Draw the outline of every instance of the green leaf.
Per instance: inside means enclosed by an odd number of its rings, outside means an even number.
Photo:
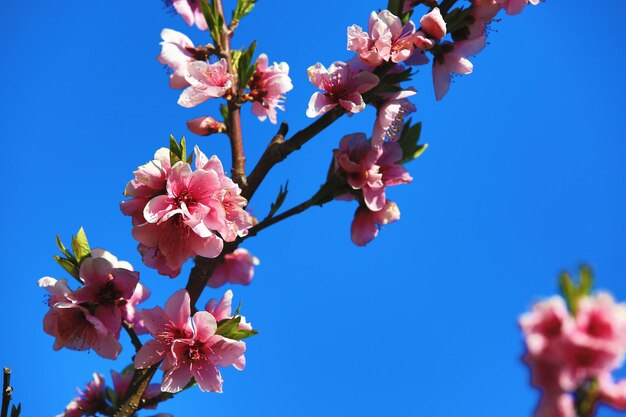
[[[559,282],[561,292],[567,304],[571,314],[575,316],[577,309],[577,305],[579,296],[578,289],[567,272],[563,272],[560,277]]]
[[[219,47],[221,47],[221,31],[224,23],[222,18],[217,9],[215,2],[211,1],[210,5],[206,0],[201,0],[200,4],[211,35],[215,43]]]
[[[91,252],[87,238],[83,228],[81,227],[75,237],[72,237],[72,247],[74,254],[75,259],[77,260],[78,264],[91,255]]]
[[[181,155],[182,155],[180,147],[173,135],[170,135],[170,163],[172,166],[177,162],[181,160],[182,160]]]
[[[275,200],[271,205],[270,211],[267,217],[268,218],[270,218],[274,216],[274,215],[280,208],[283,204],[285,200],[288,193],[288,182],[287,180],[284,186],[280,186],[279,192]]]
[[[242,302],[240,301],[238,306],[234,314],[234,316],[238,316],[240,312],[242,306]]]
[[[245,16],[251,12],[257,0],[238,0],[236,8],[233,14],[233,19],[238,21]]]
[[[241,340],[255,335],[259,333],[257,330],[253,330],[241,329],[238,328],[240,321],[241,323],[242,316],[235,316],[235,317],[228,319],[221,320],[218,324],[216,334],[220,335],[226,338],[234,340]]]
[[[238,77],[238,86],[240,90],[245,88],[248,83],[253,75],[256,69],[256,63],[252,63],[252,58],[254,54],[256,47],[256,41],[253,41],[249,47],[245,50],[241,52],[241,54],[235,62],[236,69]]]
[[[109,400],[109,401],[112,405],[116,406],[118,405],[117,400],[117,395],[116,391],[115,391],[109,387],[106,387],[105,394],[105,398]]]
[[[56,242],[58,247],[63,254],[68,258],[72,258],[72,256],[71,254],[66,248],[62,242],[59,236],[60,235],[56,235]]]
[[[187,159],[187,153],[186,140],[184,136],[181,138],[180,145],[180,159],[184,161]]]
[[[224,119],[224,123],[228,125],[229,121],[229,117],[228,106],[224,104],[221,104],[220,107],[220,113],[223,119]]]
[[[404,164],[413,160],[420,156],[427,148],[427,145],[418,145],[418,142],[421,136],[422,123],[421,122],[411,125],[412,120],[410,118],[405,124],[398,141],[403,153],[403,157],[399,164]]]
[[[72,275],[73,277],[78,278],[78,267],[76,264],[69,260],[55,255],[53,257],[58,264],[66,271]]]
[[[579,293],[581,296],[590,295],[592,291],[593,287],[593,276],[590,266],[585,265],[580,268],[580,278]]]

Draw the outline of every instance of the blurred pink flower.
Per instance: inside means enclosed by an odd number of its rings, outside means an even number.
[[[186,23],[190,26],[195,24],[197,28],[204,31],[208,29],[208,26],[200,5],[200,0],[166,0],[165,4],[173,6],[177,13],[181,15]]]
[[[104,379],[102,375],[95,373],[93,375],[93,380],[88,383],[84,390],[78,390],[79,396],[70,402],[63,413],[56,416],[57,417],[72,417],[91,416],[97,413],[105,410],[107,405],[105,399],[105,390]]]
[[[364,246],[374,239],[377,235],[381,226],[397,221],[400,217],[400,212],[396,204],[390,200],[386,200],[385,206],[380,211],[371,211],[365,206],[360,206],[355,213],[351,228],[351,236],[353,243],[359,246]]]
[[[259,259],[250,254],[246,249],[238,248],[230,254],[226,254],[223,261],[217,267],[211,276],[207,284],[210,287],[217,288],[227,283],[249,285],[254,275],[254,267],[259,265]]]
[[[277,123],[277,113],[276,109],[285,110],[282,104],[286,93],[293,89],[293,85],[289,75],[289,67],[287,63],[283,62],[279,64],[268,65],[268,58],[266,54],[261,54],[257,59],[257,65],[256,70],[249,84],[250,92],[249,94],[252,99],[252,112],[263,122],[267,117],[273,125]]]
[[[193,61],[187,64],[188,71],[185,77],[186,81],[190,84],[179,97],[178,104],[184,107],[190,108],[202,103],[211,98],[223,97],[231,87],[233,81],[233,77],[228,71],[226,60],[222,58],[221,60],[212,64],[202,61]]]
[[[315,92],[310,99],[306,115],[311,118],[318,116],[327,112],[339,105],[347,111],[351,113],[357,113],[361,111],[365,108],[365,103],[362,98],[361,94],[370,90],[378,84],[379,78],[375,75],[367,71],[356,71],[347,64],[339,61],[334,63],[327,69],[319,63],[308,68],[308,75],[310,82],[325,93]]]
[[[398,139],[404,125],[404,119],[406,115],[416,111],[416,108],[407,98],[416,94],[414,89],[410,88],[398,92],[384,95],[381,103],[377,105],[378,110],[372,138],[372,142],[373,146],[380,146],[385,139],[394,141]]]
[[[626,378],[616,383],[610,373],[604,373],[598,379],[599,401],[619,411],[626,411]]]
[[[187,36],[182,33],[167,28],[162,30],[161,37],[164,41],[160,43],[162,49],[157,58],[160,63],[169,67],[172,71],[170,78],[170,87],[174,89],[180,89],[186,87],[188,83],[185,78],[187,71],[188,63],[195,60],[191,51],[189,49],[194,49],[194,44]]]

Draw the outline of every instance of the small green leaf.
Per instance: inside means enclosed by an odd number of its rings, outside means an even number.
[[[446,27],[448,33],[454,33],[466,27],[471,23],[471,19],[467,19],[471,11],[471,8],[455,8],[449,12],[445,15]]]
[[[181,160],[181,150],[178,143],[172,134],[171,136],[170,134],[170,163],[172,166],[177,162]]]
[[[228,125],[229,121],[229,117],[228,106],[224,104],[221,104],[220,107],[220,115],[221,113],[223,120],[224,118],[224,123]]]
[[[567,272],[563,272],[560,277],[559,283],[561,292],[567,304],[571,314],[575,316],[577,310],[577,306],[579,295],[577,286],[573,282],[570,276]]]
[[[242,302],[240,301],[238,306],[234,314],[234,316],[238,316],[240,312],[242,306]]]
[[[81,227],[75,237],[72,237],[72,247],[74,254],[75,258],[79,264],[86,258],[90,256],[91,252],[87,238],[83,228]]]
[[[389,0],[387,10],[388,10],[395,15],[400,17],[402,16],[403,2],[402,0]]]
[[[58,264],[66,271],[72,275],[73,277],[78,278],[78,268],[76,264],[69,260],[58,256],[53,256],[53,257]]]
[[[186,140],[184,136],[181,139],[179,149],[180,147],[180,159],[184,161],[187,157],[187,153]]]
[[[581,267],[580,272],[580,277],[579,294],[582,296],[590,295],[592,291],[593,287],[593,275],[590,267],[585,265]]]
[[[216,334],[226,337],[229,337],[226,335],[230,334],[236,330],[241,320],[241,316],[237,316],[229,319],[224,319],[219,322],[216,330]]]
[[[117,395],[116,391],[115,391],[109,387],[106,387],[105,393],[105,397],[113,406],[117,406],[118,405],[117,400]]]
[[[57,245],[60,250],[68,259],[73,257],[72,256],[70,252],[69,252],[62,242],[59,236],[60,235],[56,235],[56,241]]]
[[[418,142],[421,136],[422,124],[420,121],[412,126],[412,120],[408,119],[405,124],[398,140],[403,153],[403,157],[399,164],[404,164],[413,160],[422,154],[426,149],[428,145],[418,145]]]
[[[238,0],[236,8],[233,14],[233,19],[237,20],[237,21],[244,17],[251,12],[257,0]]]
[[[256,41],[253,41],[249,47],[245,50],[241,52],[241,54],[236,62],[236,69],[238,77],[238,83],[239,89],[243,89],[247,85],[255,71],[256,67],[256,63],[252,63],[252,58],[254,54],[256,47]]]

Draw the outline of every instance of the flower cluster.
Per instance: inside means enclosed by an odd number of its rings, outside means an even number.
[[[161,274],[176,278],[186,260],[197,255],[215,259],[222,251],[224,241],[229,242],[246,235],[253,224],[253,217],[245,211],[246,199],[240,196],[241,190],[225,173],[222,165],[217,156],[208,157],[195,146],[195,172],[187,161],[178,161],[171,167],[169,150],[162,148],[156,152],[153,160],[134,171],[135,178],[128,183],[125,192],[131,199],[121,203],[121,209],[124,214],[132,217],[133,225],[132,234],[139,243],[138,249],[142,255],[145,264],[156,269]]]
[[[122,348],[118,340],[122,326],[122,319],[131,324],[138,333],[142,333],[143,327],[141,319],[136,310],[136,305],[148,298],[150,292],[139,282],[139,275],[128,262],[120,261],[108,252],[98,249],[93,249],[90,257],[83,260],[78,274],[84,285],[75,291],[70,290],[66,279],[57,280],[50,277],[41,278],[37,284],[49,291],[48,304],[50,308],[44,319],[44,331],[55,338],[54,350],[58,350],[64,347],[75,350],[85,350],[92,349],[103,358],[116,359]]]
[[[141,369],[161,362],[161,368],[164,372],[161,388],[164,392],[176,393],[185,388],[194,377],[202,391],[222,392],[222,378],[218,368],[232,366],[241,371],[245,365],[245,342],[231,339],[216,333],[218,329],[218,322],[231,319],[232,292],[228,291],[220,301],[212,300],[206,305],[206,311],[199,311],[191,316],[190,298],[186,290],[180,290],[171,296],[164,308],[158,307],[142,311],[148,331],[155,338],[143,345],[135,357],[134,364],[136,368]],[[239,315],[239,321],[237,325],[239,329],[251,330],[251,326]]]
[[[386,187],[409,183],[413,180],[404,167],[398,163],[402,158],[402,150],[399,144],[391,141],[372,145],[363,133],[358,133],[345,136],[341,139],[339,149],[334,149],[335,172],[342,177],[355,192],[347,197],[351,199],[358,198],[360,205],[356,212],[352,226],[352,239],[355,244],[362,246],[368,243],[376,237],[379,225],[383,225],[399,219],[399,211],[396,204],[386,199]]]
[[[161,33],[161,51],[157,58],[160,63],[170,68],[172,72],[170,76],[170,87],[176,89],[184,89],[178,100],[179,105],[189,108],[194,107],[212,98],[228,96],[236,81],[224,58],[213,62],[209,61],[210,56],[216,52],[212,44],[202,47],[196,47],[186,35],[170,29],[164,29]],[[289,66],[286,62],[270,64],[266,54],[262,54],[257,58],[255,70],[250,80],[246,80],[249,91],[242,96],[243,101],[252,101],[252,111],[262,122],[268,118],[272,123],[277,124],[277,109],[284,110],[283,103],[287,92],[294,89],[289,74]],[[208,116],[194,119],[187,124],[192,132],[202,135],[224,132],[223,122],[216,122],[214,118]],[[199,125],[204,121],[204,126]]]
[[[592,296],[585,296],[579,299],[576,305],[575,314],[571,315],[563,298],[556,296],[535,304],[531,311],[520,317],[520,324],[525,337],[527,352],[524,359],[532,371],[532,384],[542,390],[542,396],[535,415],[539,417],[576,417],[575,394],[586,387],[595,387],[597,401],[621,410],[626,410],[626,380],[615,384],[611,373],[622,365],[626,351],[626,305],[616,303],[609,294],[600,292]]]
[[[66,407],[63,413],[55,417],[72,417],[93,416],[97,413],[109,416],[110,410],[115,410],[127,392],[132,378],[134,374],[134,370],[125,370],[120,374],[114,371],[110,371],[113,383],[113,388],[106,387],[104,381],[104,377],[96,373],[93,374],[93,380],[88,383],[83,391],[78,388],[78,397],[74,398]],[[142,396],[142,400],[149,400],[154,399],[160,395],[161,392],[159,384],[150,384]],[[161,414],[152,417],[173,417],[169,414]],[[155,406],[148,406],[144,408],[155,408]]]

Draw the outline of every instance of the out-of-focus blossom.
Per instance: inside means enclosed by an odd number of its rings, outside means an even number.
[[[312,95],[306,114],[312,118],[325,113],[339,105],[347,111],[351,113],[357,113],[361,111],[365,108],[365,103],[361,95],[375,87],[379,83],[379,78],[371,72],[365,71],[355,71],[347,64],[339,61],[334,63],[327,69],[319,63],[308,68],[308,76],[311,83],[323,91],[324,93],[317,92]]]
[[[229,254],[226,254],[223,261],[216,268],[208,282],[209,287],[217,288],[227,283],[246,285],[250,283],[254,275],[254,267],[259,265],[259,259],[249,253],[246,249],[239,248]]]
[[[226,128],[225,123],[216,121],[213,117],[208,116],[204,116],[187,121],[187,126],[189,130],[198,135],[203,136],[208,136],[215,133],[220,133],[225,132]]]
[[[413,22],[409,21],[403,25],[401,19],[387,10],[384,10],[378,13],[372,11],[369,21],[369,33],[365,32],[357,25],[350,26],[348,29],[348,44],[347,49],[358,53],[361,58],[370,65],[377,66],[386,61],[397,63],[404,61],[412,54],[413,48],[413,41],[412,37],[415,32],[415,26]]]
[[[620,380],[619,382],[615,382],[609,373],[605,373],[598,378],[598,391],[599,401],[619,411],[626,411],[626,380]]]
[[[441,53],[435,55],[433,66],[433,77],[436,99],[440,100],[446,95],[449,90],[452,76],[451,74],[470,74],[473,70],[473,64],[466,58],[477,54],[485,47],[485,37],[483,35],[478,38],[454,43],[444,42],[441,46]]]
[[[170,87],[174,89],[180,89],[185,87],[189,84],[185,78],[188,70],[188,63],[195,60],[190,49],[194,49],[194,44],[187,36],[182,33],[167,28],[162,30],[161,37],[164,41],[160,43],[162,49],[157,58],[160,63],[169,67],[173,71],[170,75]]]
[[[70,402],[63,413],[56,416],[57,417],[72,417],[91,416],[102,411],[106,408],[104,379],[102,375],[95,373],[93,375],[93,380],[88,383],[84,390],[78,390],[79,396]]]
[[[396,204],[390,200],[386,200],[385,206],[380,211],[371,211],[365,206],[360,206],[355,213],[351,228],[351,236],[353,243],[359,246],[364,246],[374,239],[378,234],[381,227],[385,225],[399,220],[400,216],[400,212]]]
[[[276,63],[272,65],[268,65],[268,58],[266,54],[261,54],[257,59],[257,66],[254,74],[249,83],[250,90],[249,95],[252,100],[252,111],[262,122],[268,117],[272,124],[277,124],[277,113],[276,109],[285,110],[282,104],[286,93],[294,88],[289,75],[289,67],[286,62]]]
[[[186,23],[190,26],[195,24],[199,29],[204,31],[208,29],[208,26],[200,5],[200,0],[165,0],[166,5],[171,5],[175,9],[177,13],[181,15]]]
[[[233,77],[228,71],[228,66],[224,58],[212,64],[202,61],[193,61],[187,64],[188,71],[185,77],[186,81],[190,84],[179,97],[178,104],[184,107],[190,108],[202,103],[211,98],[223,97],[231,87],[233,81]]]

